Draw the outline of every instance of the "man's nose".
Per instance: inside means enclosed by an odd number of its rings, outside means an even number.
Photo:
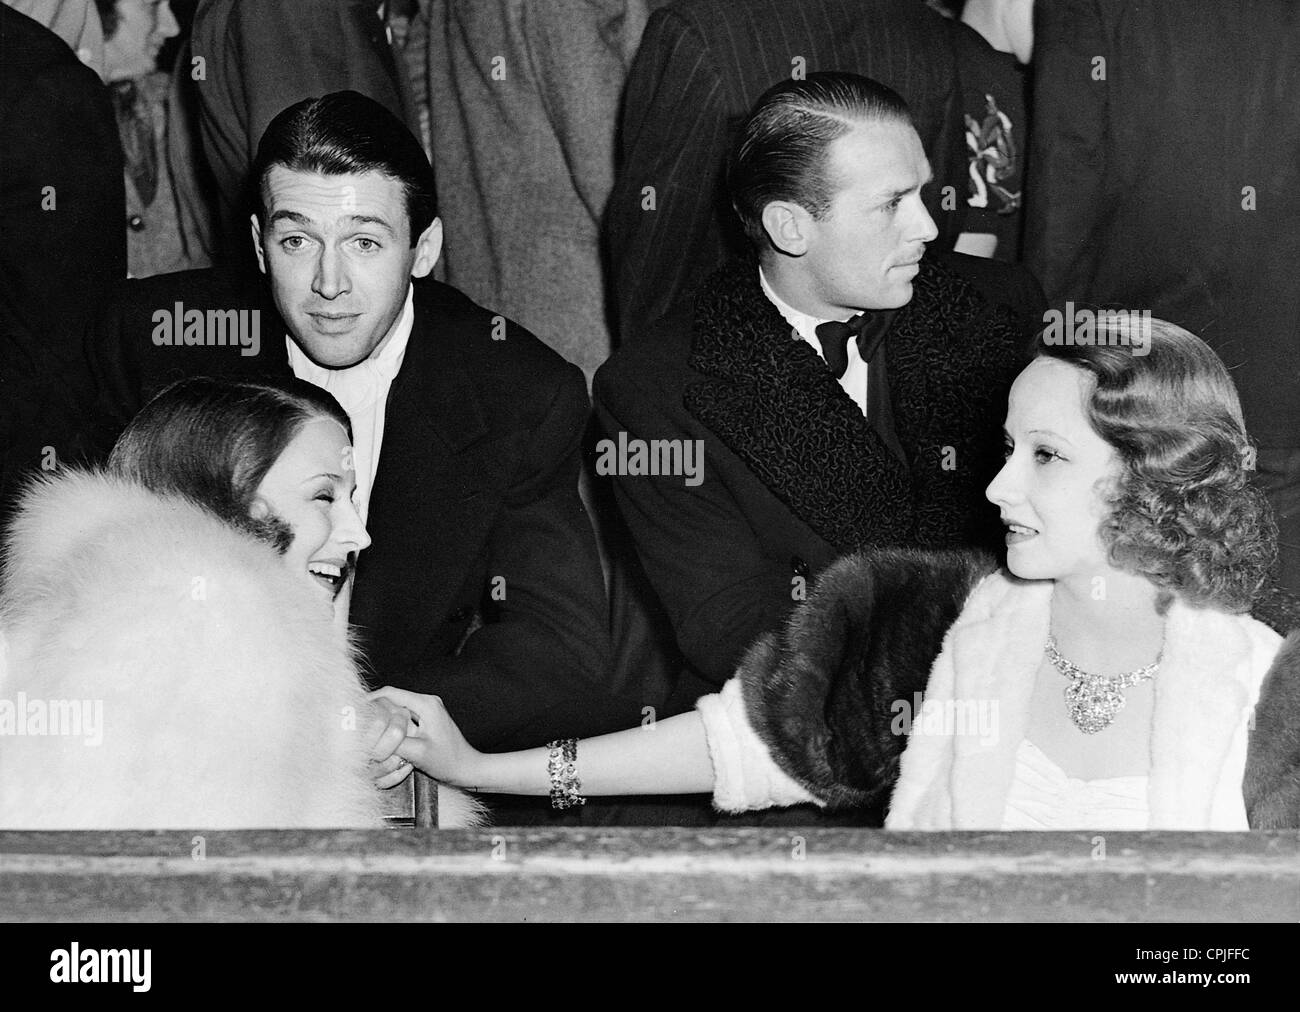
[[[935,240],[939,234],[937,227],[924,202],[918,199],[916,219],[913,223],[913,240],[925,243],[929,243]]]
[[[323,298],[331,300],[347,291],[349,283],[344,262],[338,252],[328,245],[324,245],[318,258],[317,267],[313,281],[312,290]]]

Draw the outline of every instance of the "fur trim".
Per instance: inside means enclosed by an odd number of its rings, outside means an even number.
[[[1293,630],[1300,630],[1300,599],[1275,584],[1270,583],[1261,592],[1253,603],[1251,609],[1251,617],[1267,625],[1280,635],[1286,636]]]
[[[102,707],[102,744],[89,744],[85,737],[0,735],[0,819],[13,828],[213,828],[381,826],[379,798],[367,771],[371,713],[349,647],[342,640],[330,607],[272,549],[241,534],[187,501],[154,495],[135,484],[97,473],[68,472],[35,485],[25,497],[12,529],[0,619],[8,644],[7,672],[0,670],[0,701],[87,700]]]
[[[1300,829],[1300,631],[1296,631],[1284,641],[1262,687],[1249,742],[1244,793],[1251,829]]]
[[[1042,586],[988,576],[997,570],[993,558],[976,552],[873,551],[841,559],[823,573],[806,602],[797,608],[780,631],[759,639],[739,668],[751,723],[780,768],[833,808],[879,804],[895,786],[901,764],[911,780],[894,792],[892,817],[923,810],[945,824],[999,825],[1034,672],[1040,661],[1050,598]],[[1252,829],[1300,828],[1300,631],[1278,648],[1277,636],[1255,620],[1175,604],[1153,748],[1158,760],[1151,773],[1152,826],[1202,828],[1241,818],[1242,807]],[[894,701],[914,702],[916,692],[929,697],[999,698],[1002,718],[998,743],[927,736],[910,742],[895,732]],[[1256,721],[1245,750],[1238,722],[1223,717],[1250,713]],[[1244,767],[1243,781],[1222,775]]]
[[[481,828],[490,825],[491,817],[490,807],[474,794],[439,783],[437,787],[436,815],[438,829],[451,829]]]
[[[946,630],[954,623],[972,589],[997,566],[993,558],[980,552],[881,550],[843,558],[823,572],[805,603],[794,611],[781,631],[760,638],[739,667],[751,723],[782,769],[830,807],[865,806],[883,799],[892,788],[906,739],[894,730],[900,699],[912,705],[915,694],[923,692]]]

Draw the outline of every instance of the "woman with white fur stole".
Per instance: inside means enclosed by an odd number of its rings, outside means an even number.
[[[349,419],[330,395],[302,381],[232,382],[198,378],[175,383],[150,402],[117,441],[104,472],[64,470],[29,487],[8,536],[0,615],[0,828],[29,829],[382,827],[380,796],[372,780],[402,765],[399,759],[371,766],[370,752],[377,730],[346,630],[348,587],[355,556],[371,542],[352,499],[355,486]]]

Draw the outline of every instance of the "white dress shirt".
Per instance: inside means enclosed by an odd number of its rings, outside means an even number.
[[[352,423],[358,509],[363,522],[367,520],[370,496],[377,470],[383,438],[386,402],[392,381],[401,367],[413,324],[413,287],[409,285],[404,308],[389,332],[368,358],[348,368],[334,369],[319,366],[308,357],[291,337],[286,338],[289,361],[295,376],[324,389],[334,396],[349,416]]]
[[[825,358],[820,342],[816,334],[816,326],[829,321],[816,318],[803,313],[788,305],[773,291],[760,268],[760,282],[763,293],[790,325],[798,337],[810,344],[820,357]],[[865,415],[867,402],[867,383],[868,365],[861,357],[856,339],[847,343],[847,367],[843,376],[839,380],[840,385]]]

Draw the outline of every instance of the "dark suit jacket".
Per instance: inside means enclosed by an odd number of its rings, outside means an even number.
[[[113,110],[106,88],[57,35],[30,18],[0,4],[0,279],[0,369],[15,365],[15,357],[36,371],[55,373],[76,363],[80,356],[79,323],[83,313],[126,273],[125,204],[122,154]]]
[[[1262,445],[1300,446],[1300,140],[1300,7],[1287,0],[1058,0],[1038,5],[1034,62],[1034,117],[1029,162],[1025,258],[1041,277],[1050,302],[1088,301],[1141,309],[1190,329],[1211,344],[1234,372],[1250,432]]]
[[[911,302],[895,316],[884,344],[895,429],[909,463],[892,456],[810,345],[791,338],[789,327],[759,289],[756,264],[744,262],[721,269],[699,293],[694,313],[674,312],[647,335],[617,352],[597,374],[594,390],[597,411],[609,438],[701,440],[704,459],[703,481],[689,488],[682,477],[623,475],[614,479],[618,499],[648,574],[668,613],[679,645],[694,670],[717,686],[730,676],[750,643],[779,623],[821,570],[841,554],[865,545],[942,547],[994,541],[1001,530],[982,493],[1001,460],[999,430],[1005,415],[1007,387],[1020,365],[1026,337],[1040,319],[1043,298],[1036,282],[1020,267],[951,254],[941,262],[927,256]]]
[[[606,238],[621,335],[626,341],[668,311],[729,255],[746,249],[720,184],[727,155],[739,125],[763,91],[795,73],[801,59],[803,71],[851,71],[876,79],[900,93],[909,105],[936,178],[926,192],[926,202],[942,234],[937,245],[950,248],[961,229],[967,176],[960,102],[950,24],[918,3],[877,0],[684,0],[655,12],[648,24],[626,85],[621,141],[621,163],[606,212]],[[654,186],[654,210],[645,209],[644,187]],[[955,188],[948,210],[941,205],[944,186]]]
[[[589,409],[582,375],[523,329],[509,324],[504,340],[493,340],[493,315],[450,287],[426,278],[415,283],[415,320],[404,363],[389,392],[382,449],[367,520],[374,544],[360,555],[350,615],[374,672],[372,681],[441,695],[471,743],[488,751],[535,746],[555,737],[590,735],[639,723],[641,707],[658,701],[620,698],[606,689],[610,663],[603,584],[592,532],[577,492],[580,440]],[[104,453],[125,423],[154,392],[181,375],[289,375],[283,325],[260,282],[210,270],[128,281],[87,342],[99,389],[99,424],[79,437],[91,457]],[[262,315],[260,355],[245,358],[237,347],[154,347],[152,314],[180,302],[186,309],[257,308]],[[504,601],[491,594],[496,577],[503,578]]]

